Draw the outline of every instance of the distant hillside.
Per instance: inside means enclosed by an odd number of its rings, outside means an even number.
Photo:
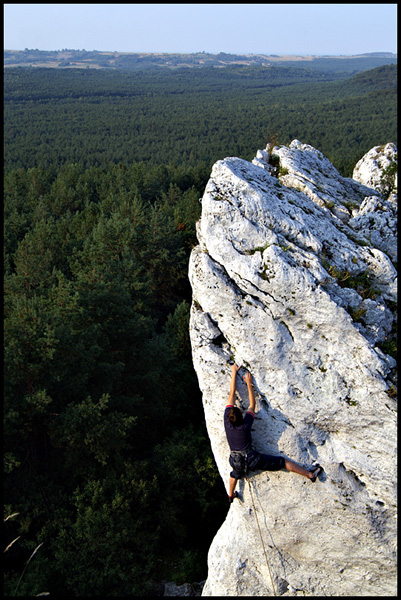
[[[296,56],[251,54],[243,55],[229,54],[222,52],[216,55],[204,52],[189,54],[102,52],[94,51],[64,49],[60,51],[44,51],[26,48],[25,50],[4,50],[4,67],[32,67],[65,68],[143,70],[152,68],[203,67],[207,66],[222,67],[235,64],[251,66],[294,66],[327,72],[348,74],[368,70],[379,66],[397,63],[397,55],[383,52],[350,56]]]
[[[368,87],[371,91],[375,90],[386,89],[397,89],[397,68],[395,65],[379,66],[372,70],[356,74],[350,81],[350,85],[363,86],[367,89]]]

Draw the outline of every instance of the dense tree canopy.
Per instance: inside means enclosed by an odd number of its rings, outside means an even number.
[[[188,328],[190,290],[187,275],[188,253],[196,242],[194,227],[200,212],[201,174],[196,170],[112,166],[108,169],[70,164],[56,172],[40,167],[13,170],[5,175],[5,381],[6,513],[20,513],[13,520],[23,534],[7,555],[6,593],[15,589],[25,561],[36,544],[43,543],[17,590],[30,596],[45,591],[76,595],[123,595],[152,593],[151,583],[162,565],[169,577],[180,571],[168,565],[176,554],[192,557],[182,575],[204,578],[206,549],[225,513],[224,488],[217,476],[205,429],[200,395],[192,367]]]
[[[359,74],[353,78],[330,81],[330,77],[317,71],[291,67],[238,67],[166,70],[140,72],[9,68],[5,72],[5,163],[8,168],[32,166],[57,167],[73,162],[88,166],[107,166],[110,162],[127,164],[143,161],[154,164],[170,163],[187,166],[205,163],[209,169],[214,161],[232,155],[251,160],[259,148],[264,148],[270,135],[276,134],[280,143],[287,143],[296,138],[311,144],[328,156],[343,175],[351,176],[354,163],[373,146],[397,140],[396,113],[396,65],[389,65]]]

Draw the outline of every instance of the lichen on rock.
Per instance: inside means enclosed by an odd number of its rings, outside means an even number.
[[[396,441],[395,359],[387,353],[386,341],[394,334],[397,287],[396,256],[396,224],[397,202],[395,190],[385,199],[368,170],[381,164],[375,152],[374,165],[370,152],[358,165],[358,177],[344,179],[319,151],[295,139],[290,145],[260,150],[252,163],[231,156],[214,164],[202,201],[202,215],[197,227],[199,244],[192,252],[188,271],[193,292],[190,327],[193,360],[202,393],[207,429],[217,466],[226,486],[229,478],[228,448],[223,425],[223,411],[228,395],[232,360],[252,371],[257,407],[253,436],[254,445],[259,451],[286,456],[307,467],[316,461],[324,467],[324,476],[314,484],[291,472],[258,472],[239,484],[241,500],[235,500],[211,546],[208,561],[208,577],[202,595],[234,596],[279,595],[394,595],[396,588]],[[246,386],[239,379],[237,405],[247,408]]]

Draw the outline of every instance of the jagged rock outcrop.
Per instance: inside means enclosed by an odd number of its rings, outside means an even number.
[[[393,173],[394,168],[397,164],[397,149],[394,144],[390,143],[386,145],[374,147],[357,163],[352,178],[365,185],[370,186],[380,193],[380,196],[368,196],[353,216],[350,223],[352,228],[369,237],[373,246],[382,250],[391,257],[393,261],[397,261],[397,245],[396,241],[397,213],[397,172]]]
[[[388,169],[397,162],[397,148],[393,143],[389,143],[384,146],[377,146],[371,149],[356,165],[353,172],[353,179],[380,192],[385,184],[383,177]],[[397,189],[397,173],[395,173],[393,184]]]
[[[231,157],[215,163],[202,200],[202,215],[197,227],[199,244],[192,252],[188,271],[193,291],[190,325],[193,360],[203,398],[206,423],[216,464],[227,488],[229,474],[228,449],[222,418],[228,396],[232,359],[252,371],[257,411],[253,433],[254,447],[263,452],[285,455],[306,467],[317,461],[326,471],[315,484],[289,472],[258,472],[239,484],[241,499],[234,501],[211,546],[208,559],[208,577],[202,594],[207,596],[308,595],[396,595],[396,439],[395,360],[386,352],[395,328],[396,270],[393,263],[396,249],[396,195],[381,196],[380,177],[373,170],[379,162],[369,153],[358,165],[358,175],[353,179],[341,177],[332,164],[317,150],[296,140],[289,145],[260,150],[252,163]],[[239,379],[237,402],[243,409],[248,405],[246,387]]]

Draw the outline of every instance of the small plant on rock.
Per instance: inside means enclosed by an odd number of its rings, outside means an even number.
[[[384,199],[388,199],[388,198],[393,191],[396,191],[395,182],[398,169],[397,155],[395,155],[395,159],[388,167],[384,169],[380,181],[380,192]]]
[[[352,318],[355,322],[360,322],[362,318],[366,313],[367,309],[363,307],[363,304],[361,303],[358,308],[356,308],[348,307],[348,311]]]
[[[272,154],[270,158],[270,164],[278,169],[280,168],[280,159],[278,155],[274,154]]]

